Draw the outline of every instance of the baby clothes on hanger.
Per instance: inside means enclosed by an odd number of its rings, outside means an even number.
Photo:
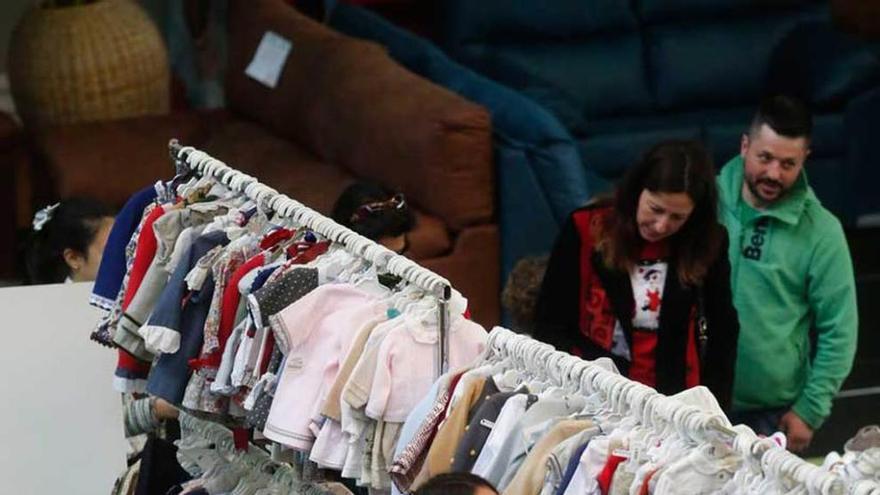
[[[225,342],[231,329],[221,328],[224,312],[232,313],[225,323],[232,325],[237,305],[224,306],[230,291],[237,291],[237,279],[234,285],[230,282],[237,269],[256,253],[255,238],[246,234],[231,242],[212,265],[215,288],[203,332],[203,342],[199,356],[189,364],[194,371],[186,388],[183,405],[189,409],[216,414],[224,414],[228,412],[229,400],[227,396],[210,392],[210,384],[216,376]]]
[[[355,368],[363,354],[368,340],[374,329],[379,325],[389,320],[387,311],[373,319],[365,321],[359,330],[355,333],[354,338],[347,340],[348,348],[342,351],[345,356],[344,361],[340,364],[334,380],[328,391],[321,411],[322,415],[335,421],[341,422],[342,410],[342,393]]]
[[[467,380],[463,376],[457,383],[453,391],[453,397],[457,391],[460,395],[458,402],[453,405],[451,398],[444,417],[425,455],[424,464],[412,484],[416,489],[433,476],[448,472],[451,464],[455,462],[454,455],[457,444],[467,423],[468,413],[472,407],[486,399],[483,391],[487,382],[487,377],[480,375],[473,375]]]
[[[413,484],[424,463],[431,442],[435,436],[440,423],[445,417],[445,413],[453,392],[465,370],[457,370],[442,376],[435,382],[436,394],[435,399],[423,405],[427,408],[427,413],[423,416],[415,409],[409,417],[402,431],[406,432],[412,431],[408,441],[403,443],[404,438],[402,433],[400,442],[395,450],[394,461],[389,468],[389,472],[397,492],[407,492]]]
[[[185,208],[177,208],[166,212],[154,222],[153,227],[157,242],[156,253],[139,288],[129,304],[119,326],[127,329],[131,335],[137,334],[148,352],[155,354],[164,347],[161,342],[147,341],[144,337],[146,333],[144,326],[158,299],[165,287],[172,272],[168,272],[167,265],[171,260],[175,248],[179,243],[182,249],[187,245],[191,245],[191,235],[182,236],[183,231],[206,224],[213,218],[213,212],[198,212]]]
[[[117,389],[122,390],[142,391],[145,386],[150,362],[143,360],[152,355],[142,335],[143,329],[139,323],[153,310],[151,306],[165,283],[167,270],[160,269],[170,247],[166,244],[171,241],[162,234],[168,234],[168,223],[172,234],[175,229],[174,218],[183,205],[159,205],[154,203],[145,209],[141,223],[133,234],[126,249],[129,262],[118,296],[118,318],[108,326],[117,342],[128,351],[120,350],[116,376],[114,380]],[[198,210],[195,218],[187,217],[188,221],[206,221],[219,212],[215,206]],[[182,251],[175,242],[176,251],[172,249],[171,256]],[[151,229],[144,231],[151,218],[154,218]],[[146,271],[140,273],[144,265],[148,265]],[[161,210],[161,215],[154,217]]]
[[[156,189],[150,185],[134,194],[117,214],[107,240],[95,282],[89,300],[90,304],[100,309],[104,312],[91,336],[92,340],[107,346],[113,346],[109,327],[115,324],[121,310],[117,302],[125,275],[128,270],[128,259],[126,255],[126,248],[139,224],[144,210],[156,197]]]
[[[348,452],[349,436],[343,431],[341,422],[342,394],[344,388],[363,352],[367,340],[375,327],[387,320],[387,310],[374,318],[366,320],[354,333],[354,337],[349,336],[341,341],[342,348],[338,349],[343,362],[331,362],[325,374],[325,378],[334,377],[332,382],[320,400],[323,405],[318,416],[323,419],[309,458],[320,465],[333,469],[342,470]]]
[[[145,389],[150,368],[150,362],[139,358],[117,345],[114,341],[116,337],[118,327],[123,316],[124,300],[128,290],[132,269],[134,265],[138,241],[144,223],[155,207],[156,203],[146,205],[139,223],[125,247],[126,269],[113,309],[110,314],[106,327],[110,336],[110,344],[117,349],[117,365],[114,376],[113,383],[116,390],[123,393],[142,393]],[[129,336],[133,347],[137,345],[136,337]]]
[[[185,277],[203,256],[217,247],[227,245],[230,240],[222,230],[201,235],[194,243],[189,252],[173,274],[166,289],[161,296],[148,323],[152,327],[162,328],[164,332],[171,332],[179,334],[179,346],[177,352],[161,354],[156,361],[148,379],[147,390],[150,394],[160,397],[174,404],[181,404],[191,372],[189,365],[189,360],[196,357],[202,345],[203,330],[208,308],[213,297],[214,285],[212,275],[208,276],[199,290],[189,291]]]
[[[127,271],[125,249],[141,221],[145,208],[156,199],[156,189],[152,186],[148,186],[137,192],[128,199],[122,209],[117,213],[106,243],[94,286],[89,300],[90,304],[109,312],[113,309],[117,297],[120,291],[122,281]]]
[[[692,450],[685,456],[672,462],[660,475],[653,493],[657,495],[692,494],[709,494],[718,492],[740,467],[741,461],[739,457],[733,454],[725,455],[720,455],[712,451],[714,447],[707,444]]]
[[[373,385],[365,410],[370,418],[402,423],[406,416],[430,388],[435,378],[433,368],[425,365],[426,357],[435,355],[436,347],[439,343],[438,332],[435,326],[427,326],[404,315],[404,323],[388,333],[378,350],[378,361]],[[454,320],[449,330],[449,367],[456,368],[470,364],[485,350],[486,334],[482,327],[477,324],[459,317]]]
[[[126,320],[125,313],[138,290],[149,267],[153,260],[157,246],[156,237],[152,227],[156,220],[164,214],[169,205],[156,205],[145,217],[139,234],[133,264],[129,273],[129,282],[124,295],[122,306],[123,316],[112,340],[116,345],[125,350],[135,357],[143,361],[150,362],[154,356],[146,350],[143,341],[133,328],[122,323]]]
[[[511,435],[517,421],[527,410],[537,402],[538,396],[530,394],[518,394],[505,402],[491,431],[485,442],[482,450],[474,462],[471,472],[484,478],[488,479],[492,470],[501,471],[496,476],[500,479],[506,469],[507,458],[499,459],[499,457],[509,455],[503,449],[506,439]],[[499,468],[493,468],[496,464]]]
[[[267,288],[263,295],[264,301],[253,300],[253,304],[238,304],[237,298],[241,293],[238,281],[254,270],[261,260],[266,261],[266,255],[275,256],[271,251],[279,246],[277,240],[292,237],[292,231],[273,230],[259,242],[259,247],[270,249],[254,256],[238,269],[240,277],[234,273],[226,291],[225,297],[220,302],[222,310],[218,329],[218,347],[200,363],[208,369],[208,378],[213,374],[214,366],[222,366],[226,369],[231,369],[235,377],[234,386],[239,388],[229,387],[224,395],[230,396],[229,413],[238,416],[246,416],[248,424],[265,424],[271,394],[266,397],[261,397],[270,379],[263,380],[264,385],[257,391],[252,390],[269,367],[269,362],[275,350],[276,334],[264,326],[255,324],[252,312],[244,322],[247,308],[263,313],[276,311],[271,306],[276,303],[282,308],[318,286],[314,271],[290,275],[284,272],[282,267],[307,261],[325,251],[326,245],[310,243],[299,245],[300,249],[291,260],[281,263],[273,263],[269,271],[254,274],[255,283],[272,285],[274,289]],[[228,349],[230,332],[229,326],[235,322],[250,326],[240,342],[232,342],[240,348]],[[212,390],[209,394],[204,388],[196,387],[208,401],[218,394]],[[236,356],[235,363],[223,363],[222,355]],[[273,378],[280,359],[280,355],[271,368]],[[221,387],[223,383],[217,384],[215,375],[212,387]],[[246,290],[247,298],[254,294],[255,290]],[[252,289],[261,290],[262,286],[255,285]],[[225,371],[220,380],[226,380]],[[251,401],[246,398],[253,394]],[[254,410],[256,404],[260,405]]]
[[[517,422],[502,448],[507,456],[506,464],[496,464],[490,471],[491,478],[498,487],[503,489],[510,483],[526,459],[529,452],[534,446],[562,417],[577,413],[584,407],[584,399],[578,396],[548,397],[543,398],[539,395],[538,400],[533,406],[529,408]],[[551,448],[556,446],[555,442]],[[502,473],[499,478],[498,473]]]
[[[265,328],[270,328],[269,316],[277,313],[318,287],[318,273],[315,269],[298,267],[286,272],[280,272],[281,267],[274,272],[279,276],[273,281],[271,273],[265,285],[248,296],[248,303],[255,325]],[[291,347],[284,335],[275,334],[276,342],[284,353]]]
[[[285,367],[282,371],[264,433],[267,438],[301,450],[309,450],[314,440],[314,434],[309,428],[309,421],[314,417],[327,358],[333,340],[326,337],[329,333],[342,331],[351,332],[350,321],[362,321],[382,314],[384,307],[371,296],[350,286],[339,284],[319,287],[293,304],[269,318],[274,332],[284,336],[288,349]]]
[[[549,476],[545,476],[545,484],[541,494],[544,495],[551,493],[558,495],[563,495],[568,488],[578,467],[580,459],[589,444],[589,439],[572,452],[571,456],[565,469],[557,485],[554,481],[550,470],[547,471]]]
[[[364,350],[343,389],[341,405],[341,426],[348,439],[349,446],[342,472],[343,476],[358,479],[363,485],[367,482],[361,478],[372,472],[370,465],[372,461],[371,450],[375,437],[375,421],[368,417],[364,411],[370,395],[375,378],[380,345],[390,331],[404,323],[403,318],[397,317],[376,326],[369,335]]]
[[[526,458],[518,468],[509,484],[504,491],[505,494],[519,495],[534,494],[539,494],[543,486],[546,473],[546,464],[555,447],[567,439],[594,426],[592,420],[578,419],[565,419],[557,423],[544,435],[540,439],[529,452]]]
[[[510,392],[500,392],[490,395],[486,394],[484,402],[477,407],[466,427],[464,434],[458,444],[451,467],[451,472],[469,472],[475,463],[485,444],[505,403],[515,395],[526,393],[526,389],[522,387],[516,391]]]
[[[247,314],[247,323],[234,354],[234,360],[229,379],[231,386],[237,388],[245,385],[249,388],[253,388],[253,384],[249,378],[254,372],[258,347],[266,329],[256,321],[251,313],[247,302],[251,294],[260,289],[269,277],[280,265],[280,261],[270,262],[265,266],[257,268],[245,275],[239,283],[239,290],[241,297],[241,301]]]

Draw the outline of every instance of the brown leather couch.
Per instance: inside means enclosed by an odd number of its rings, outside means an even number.
[[[469,300],[473,319],[488,326],[498,321],[499,237],[494,212],[494,186],[490,118],[486,110],[402,68],[377,44],[344,36],[300,14],[281,0],[232,0],[229,7],[229,60],[226,79],[226,111],[196,112],[58,127],[30,136],[34,162],[30,168],[33,203],[73,195],[90,195],[120,206],[132,192],[173,173],[166,146],[170,137],[205,150],[214,156],[326,214],[340,192],[355,178],[367,178],[402,190],[417,210],[417,226],[410,236],[411,256],[449,279]],[[292,48],[276,89],[268,88],[244,74],[265,31],[271,30],[292,41]]]

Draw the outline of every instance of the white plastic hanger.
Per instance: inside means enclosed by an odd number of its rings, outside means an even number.
[[[531,380],[527,382],[527,387],[535,393],[540,393],[546,390],[552,380],[551,373],[556,362],[561,356],[554,352],[554,348],[549,345],[541,343],[528,343],[529,349],[528,354],[524,356],[527,367],[531,375]]]

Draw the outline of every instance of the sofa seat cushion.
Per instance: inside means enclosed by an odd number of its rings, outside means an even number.
[[[231,119],[216,130],[203,146],[203,150],[232,167],[258,178],[261,182],[318,211],[329,216],[336,200],[343,190],[357,178],[341,167],[320,160],[302,147],[283,138],[273,135],[257,124],[237,119]],[[447,228],[441,220],[416,208],[416,228],[408,235],[411,250],[408,254],[417,259],[442,255],[450,249],[451,241]]]

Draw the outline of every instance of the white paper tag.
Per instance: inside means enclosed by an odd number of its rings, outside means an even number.
[[[292,45],[290,41],[271,31],[267,31],[259,44],[252,60],[245,71],[246,75],[258,81],[271,88],[275,88],[279,79],[285,63],[290,52]]]
[[[480,420],[480,424],[485,427],[489,429],[492,429],[495,425],[495,423],[485,418]]]

